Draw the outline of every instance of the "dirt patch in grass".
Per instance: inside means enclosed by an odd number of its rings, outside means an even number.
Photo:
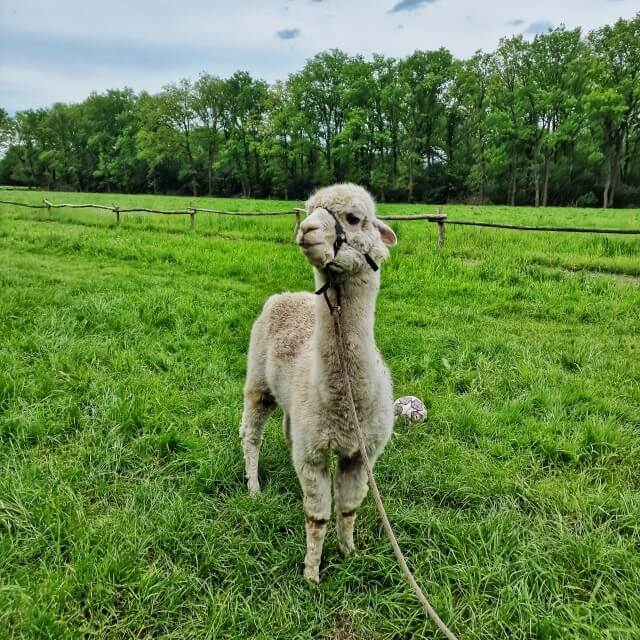
[[[542,267],[550,273],[560,273],[571,276],[583,274],[592,279],[600,279],[604,278],[609,279],[618,284],[627,285],[632,285],[640,287],[640,276],[636,276],[624,273],[620,273],[603,271],[593,271],[586,269],[576,269],[549,267]]]
[[[482,262],[480,259],[468,257],[466,257],[461,259],[463,265],[469,268],[475,268],[479,266]]]
[[[622,273],[598,272],[587,272],[588,276],[592,278],[609,278],[620,284],[631,284],[640,287],[640,276],[635,276],[627,274]]]
[[[477,267],[481,265],[482,261],[481,259],[467,254],[463,252],[458,252],[453,252],[453,256],[459,260],[466,267],[472,269]]]

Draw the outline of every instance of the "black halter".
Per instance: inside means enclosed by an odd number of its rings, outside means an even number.
[[[333,218],[334,220],[336,235],[336,239],[334,243],[334,258],[343,244],[349,244],[346,234],[343,227],[335,213],[332,211],[323,207]],[[373,271],[377,271],[379,269],[379,265],[375,262],[368,252],[361,252],[366,261]]]
[[[330,269],[331,263],[328,263],[324,268],[326,279],[325,283],[314,293],[317,295],[323,295],[331,313],[340,309],[341,299],[340,289],[338,285],[332,278],[332,273]],[[333,218],[335,226],[336,238],[333,245],[335,257],[343,244],[349,244],[346,234],[342,225],[334,212],[322,206]],[[373,271],[377,271],[380,267],[373,259],[368,252],[362,252],[364,259]],[[333,288],[336,293],[337,304],[334,308],[330,301],[327,292],[329,288]]]

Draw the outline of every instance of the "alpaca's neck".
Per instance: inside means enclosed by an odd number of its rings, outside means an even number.
[[[364,278],[353,281],[348,281],[340,285],[340,322],[346,350],[346,356],[352,372],[367,366],[377,357],[374,336],[374,319],[376,299],[379,286],[379,274],[371,272]],[[336,339],[333,319],[325,299],[320,294],[316,302],[316,321],[313,341],[320,375],[331,375],[339,371],[338,348]],[[336,301],[335,292],[331,289],[328,294],[333,305]]]

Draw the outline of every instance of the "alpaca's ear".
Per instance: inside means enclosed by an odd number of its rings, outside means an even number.
[[[386,245],[390,246],[394,246],[397,242],[397,238],[393,230],[388,226],[378,219],[374,219],[374,225],[379,232],[382,240]]]

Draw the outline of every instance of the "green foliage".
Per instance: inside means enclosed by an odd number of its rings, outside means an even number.
[[[6,147],[11,143],[14,135],[14,123],[5,109],[0,108],[0,152],[5,151]]]
[[[638,171],[629,155],[638,142],[640,115],[640,13],[632,21],[619,20],[612,26],[606,26],[591,33],[589,39],[593,54],[593,86],[589,97],[590,115],[601,140],[601,148],[606,161],[606,177],[603,199],[603,207],[612,206],[617,188],[621,180],[629,177],[629,168],[635,177]]]
[[[314,187],[337,181],[354,181],[369,187],[380,201],[495,202],[541,206],[591,203],[596,196],[605,207],[639,205],[640,195],[640,14],[586,34],[561,26],[528,40],[521,35],[502,40],[494,53],[479,52],[467,60],[455,60],[449,50],[417,51],[400,61],[375,54],[368,60],[335,49],[317,54],[285,81],[269,85],[240,70],[226,80],[204,73],[194,82],[186,78],[163,88],[157,95],[135,94],[129,89],[93,94],[77,105],[54,104],[50,109],[18,112],[13,119],[0,110],[0,151],[9,148],[0,162],[1,181],[19,185],[107,191],[290,197],[305,197]]]
[[[370,498],[359,512],[356,537],[360,552],[344,561],[330,525],[320,587],[311,587],[303,580],[304,522],[300,493],[277,415],[268,422],[261,461],[262,497],[253,501],[246,493],[238,431],[250,325],[270,293],[314,287],[308,266],[291,241],[292,219],[198,216],[194,233],[186,217],[125,214],[117,229],[110,214],[85,211],[33,211],[3,205],[0,211],[0,603],[0,636],[11,638],[376,638],[438,638],[401,578]],[[396,396],[414,394],[426,400],[431,414],[426,425],[399,428],[375,468],[391,520],[410,564],[437,610],[461,638],[634,638],[640,625],[640,585],[638,469],[640,462],[640,286],[640,244],[636,238],[511,232],[463,227],[449,228],[445,248],[435,249],[436,225],[395,222],[401,240],[384,267],[376,321],[376,339],[392,371]],[[495,222],[640,227],[640,212],[482,206],[482,216]],[[20,194],[24,201],[118,202],[122,207],[184,208],[186,198],[29,192]],[[196,205],[229,210],[284,210],[294,202],[198,199]],[[478,217],[479,208],[450,205],[447,213],[460,220]],[[419,212],[424,207],[383,204],[382,213]]]

